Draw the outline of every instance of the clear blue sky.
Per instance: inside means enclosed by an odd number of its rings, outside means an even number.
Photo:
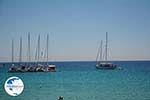
[[[42,47],[41,50],[44,51],[45,47],[46,34],[49,33],[50,37],[50,45],[49,56],[50,60],[95,60],[100,40],[104,40],[106,30],[109,34],[109,60],[141,60],[150,59],[150,0],[0,0],[0,61],[11,61],[11,40],[14,39],[15,41],[15,58],[17,62],[19,54],[19,39],[22,35],[23,39],[23,57],[24,61],[26,60],[27,50],[27,33],[30,32],[31,34],[31,46],[32,60],[35,55],[35,49],[37,44],[37,40],[38,34],[41,34],[42,41],[41,42]]]

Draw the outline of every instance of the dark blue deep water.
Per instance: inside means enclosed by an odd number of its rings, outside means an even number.
[[[55,62],[53,63],[57,65],[57,72],[49,72],[19,73],[7,73],[10,64],[6,63],[0,65],[0,100],[57,100],[59,96],[63,96],[65,100],[150,100],[150,61],[115,61],[117,62],[113,62],[118,66],[123,68],[123,70],[97,70],[95,67],[95,62]],[[16,97],[12,97],[7,94],[4,89],[4,84],[7,79],[8,78],[12,76],[15,76],[20,77],[23,81],[25,86],[24,90],[22,94]]]

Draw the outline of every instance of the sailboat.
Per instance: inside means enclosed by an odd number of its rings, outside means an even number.
[[[45,65],[41,64],[40,63],[40,34],[38,37],[38,43],[35,57],[35,61],[36,59],[37,61],[36,65],[32,68],[33,69],[28,71],[42,72],[55,72],[56,70],[56,65],[52,64],[49,64],[48,61],[48,54],[49,48],[48,47],[49,43],[48,45],[49,41],[49,36],[47,33],[46,47],[46,53],[45,51],[46,57],[46,64]]]
[[[49,49],[49,35],[47,34],[46,47],[46,60],[47,64],[46,62],[47,71],[50,71],[55,72],[56,70],[56,65],[54,64],[49,64],[48,61],[49,55],[48,57],[49,53],[48,55],[49,51],[48,53]]]
[[[12,38],[12,62],[11,67],[10,67],[8,72],[15,72],[16,70],[16,68],[14,62],[14,40]]]
[[[15,64],[14,66],[14,40],[12,40],[12,64],[8,72],[24,72],[25,71],[25,67],[22,63],[22,37],[20,37],[20,48],[19,59],[19,63],[18,68]]]
[[[112,70],[116,68],[117,66],[107,60],[107,53],[108,39],[108,34],[106,31],[106,38],[105,51],[105,60],[102,60],[102,42],[101,40],[101,44],[98,51],[96,61],[97,61],[96,68],[99,69],[108,69]],[[100,61],[98,61],[98,59],[100,56]]]
[[[12,63],[11,67],[10,67],[8,72],[55,72],[56,70],[56,65],[52,64],[48,64],[48,47],[49,43],[48,45],[49,39],[49,35],[47,35],[46,46],[46,63],[45,65],[40,63],[40,34],[38,37],[38,43],[36,53],[36,57],[35,57],[37,61],[34,66],[33,64],[32,66],[31,62],[30,49],[30,35],[28,32],[28,45],[27,60],[28,60],[27,65],[23,65],[22,60],[22,37],[20,37],[20,46],[19,61],[19,65],[17,66],[14,65],[14,40],[12,40]]]

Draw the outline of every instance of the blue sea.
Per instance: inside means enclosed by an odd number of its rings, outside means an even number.
[[[9,66],[10,68],[10,63],[1,64],[0,67],[0,100],[58,100],[59,95],[60,96],[64,96],[64,100],[150,100],[150,61],[115,61],[114,63],[118,66],[124,68],[121,70],[99,70],[95,68],[95,62],[53,62],[57,67],[57,72],[36,72],[28,73],[30,72],[24,73],[7,73]],[[4,88],[4,84],[7,79],[8,78],[12,76],[16,76],[22,79],[24,83],[24,90],[22,94],[16,97],[9,96],[5,91]]]

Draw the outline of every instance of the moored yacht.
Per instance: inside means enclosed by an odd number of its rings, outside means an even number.
[[[56,65],[52,64],[48,64],[48,45],[49,45],[48,43],[49,39],[49,35],[47,35],[46,51],[47,61],[47,63],[46,64],[42,64],[40,61],[39,63],[40,59],[40,34],[38,37],[38,44],[37,48],[36,57],[35,57],[37,61],[35,64],[31,63],[30,50],[30,34],[28,34],[28,57],[27,55],[28,60],[27,64],[23,64],[22,61],[22,38],[20,38],[20,50],[19,61],[19,65],[15,66],[17,65],[13,64],[14,58],[14,42],[12,39],[12,64],[8,71],[9,72],[55,72],[56,70]]]
[[[100,48],[99,48],[96,60],[97,61],[96,68],[99,69],[108,69],[112,70],[116,68],[117,66],[112,63],[111,62],[107,60],[107,50],[108,38],[108,34],[106,31],[106,38],[105,51],[105,59],[103,62],[102,57],[102,40],[101,43]],[[100,61],[98,61],[99,55],[100,57]]]

